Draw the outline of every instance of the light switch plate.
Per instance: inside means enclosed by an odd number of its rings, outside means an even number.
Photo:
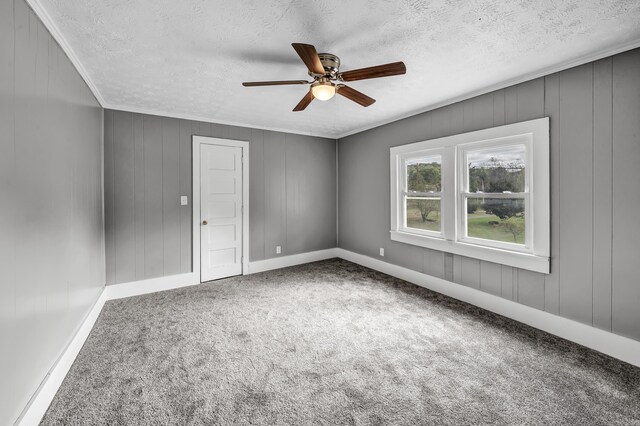
[[[385,254],[383,253],[385,252],[384,248],[380,248],[379,251],[379,255],[384,257]]]
[[[180,199],[180,204],[183,206],[188,205],[188,197],[186,196],[181,196]]]
[[[281,254],[281,246],[276,246],[276,254]]]

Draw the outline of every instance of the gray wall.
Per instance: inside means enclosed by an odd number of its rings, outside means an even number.
[[[101,178],[102,110],[71,63],[35,15],[22,0],[1,0],[0,8],[0,424],[10,424],[16,419],[72,337],[86,315],[97,299],[104,285],[104,251]]]
[[[339,247],[377,258],[379,248],[384,246],[386,256],[382,260],[452,281],[629,337],[640,340],[640,281],[637,270],[640,253],[640,111],[640,49],[625,53],[474,98],[339,140]],[[439,137],[537,118],[549,116],[551,124],[551,275],[545,275],[391,241],[389,237],[390,216],[389,147]]]
[[[105,110],[105,216],[107,283],[113,284],[189,272],[192,268],[192,134],[250,141],[250,261],[336,247],[336,140],[117,111]],[[189,206],[179,206],[180,195],[189,195]],[[282,255],[276,255],[275,245],[282,245]]]

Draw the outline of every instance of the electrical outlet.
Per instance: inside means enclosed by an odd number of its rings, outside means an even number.
[[[276,246],[276,254],[281,254],[281,246]]]
[[[385,249],[384,251],[384,248],[380,248],[379,251],[379,255],[384,257],[385,254],[384,253]]]
[[[183,206],[188,205],[188,197],[186,196],[181,196],[180,199],[180,204]]]

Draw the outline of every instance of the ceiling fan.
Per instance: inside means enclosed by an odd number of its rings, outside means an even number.
[[[340,58],[330,53],[318,53],[313,45],[298,43],[292,43],[293,47],[308,68],[308,73],[314,81],[300,80],[244,82],[243,86],[248,87],[305,84],[311,84],[309,91],[296,106],[292,111],[302,111],[315,99],[323,101],[330,99],[337,93],[365,107],[375,103],[374,99],[352,88],[341,83],[335,84],[334,81],[342,81],[346,82],[406,74],[406,68],[403,62],[397,62],[343,72],[340,72]]]

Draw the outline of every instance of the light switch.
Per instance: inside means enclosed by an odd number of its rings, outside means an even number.
[[[276,246],[276,254],[281,254],[281,246]]]
[[[187,205],[188,205],[188,197],[186,196],[181,196],[180,199],[180,204],[184,206]]]
[[[380,248],[379,251],[379,255],[384,257],[385,253],[384,255],[385,251],[384,248]]]

